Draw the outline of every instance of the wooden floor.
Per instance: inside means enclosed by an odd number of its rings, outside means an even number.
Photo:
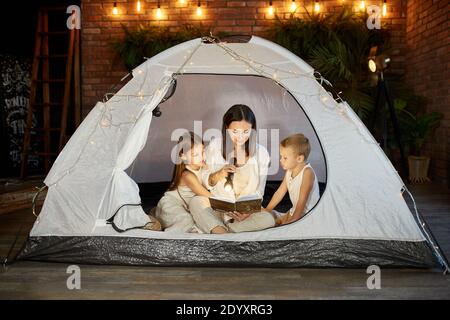
[[[282,269],[260,268],[198,268],[107,266],[81,265],[81,290],[68,290],[66,284],[69,274],[65,273],[69,264],[27,262],[17,262],[0,270],[0,299],[225,299],[229,300],[234,299],[450,299],[450,276],[443,276],[439,270],[381,269],[381,290],[369,290],[366,285],[368,275],[364,269]],[[450,190],[436,185],[411,187],[419,208],[447,256],[450,256]],[[34,219],[29,210],[23,210],[12,213],[0,215],[0,258],[5,257],[21,225],[23,225],[17,247],[24,241]]]

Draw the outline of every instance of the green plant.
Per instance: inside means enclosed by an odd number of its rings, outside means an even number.
[[[418,156],[421,155],[423,145],[428,137],[435,129],[439,127],[441,119],[443,119],[443,114],[436,112],[428,112],[421,110],[416,113],[407,110],[407,106],[406,102],[402,100],[398,100],[396,103],[401,115],[400,120],[403,140],[407,145],[410,154]]]
[[[113,49],[121,60],[127,69],[131,70],[141,64],[145,58],[149,58],[177,44],[203,36],[208,33],[203,28],[191,25],[183,25],[178,32],[169,32],[169,28],[163,27],[145,25],[141,25],[136,29],[132,30],[123,25],[124,37],[113,41],[112,44]]]
[[[341,96],[352,106],[357,114],[365,121],[369,119],[374,105],[374,91],[369,82],[367,59],[371,46],[379,46],[379,53],[387,51],[389,47],[389,34],[385,29],[377,30],[369,30],[366,25],[367,15],[356,14],[352,12],[350,7],[346,7],[340,13],[325,15],[309,15],[305,18],[300,19],[292,16],[286,20],[276,18],[276,22],[269,32],[270,38],[274,41],[300,56],[330,81],[337,90],[342,92]]]

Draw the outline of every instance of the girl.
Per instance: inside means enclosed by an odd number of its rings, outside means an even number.
[[[176,147],[175,159],[173,159],[175,163],[172,180],[168,190],[160,200],[156,208],[155,215],[161,222],[164,231],[173,232],[198,232],[189,210],[189,204],[191,199],[196,195],[208,197],[211,196],[210,192],[202,186],[200,178],[202,168],[205,164],[203,157],[204,146],[201,138],[192,132],[189,132],[180,137]]]

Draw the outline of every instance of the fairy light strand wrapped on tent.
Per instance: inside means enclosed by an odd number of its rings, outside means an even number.
[[[149,59],[132,71],[133,78],[111,98],[96,104],[62,151],[44,181],[48,191],[43,207],[19,259],[58,261],[85,263],[164,265],[238,265],[302,267],[355,267],[376,264],[382,266],[433,267],[438,262],[448,269],[445,259],[420,217],[411,213],[402,195],[407,188],[378,144],[350,106],[338,96],[334,97],[323,87],[331,85],[300,58],[284,48],[259,37],[253,36],[247,41],[221,42],[211,37],[199,38],[175,46]],[[202,120],[204,127],[218,127],[221,114],[236,99],[250,104],[257,117],[259,128],[279,129],[281,133],[304,131],[313,139],[312,161],[324,190],[318,203],[304,218],[292,224],[260,231],[220,235],[202,234],[174,234],[138,229],[149,221],[142,205],[138,183],[166,181],[170,179],[170,164],[164,164],[170,144],[157,142],[169,138],[172,128],[191,126],[194,120]],[[118,233],[105,221],[110,218],[124,232]],[[162,117],[154,117],[156,107],[162,112]],[[280,174],[274,174],[273,180],[280,180]]]

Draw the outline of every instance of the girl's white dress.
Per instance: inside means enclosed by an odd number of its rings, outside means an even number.
[[[184,200],[188,204],[195,194],[188,186],[179,186],[178,188],[179,194],[175,188],[175,190],[167,191],[159,201],[156,208],[155,215],[159,220],[165,232],[198,232],[191,215],[187,210]],[[202,169],[197,170],[193,170],[189,168],[185,168],[194,173],[201,183],[201,173]]]

